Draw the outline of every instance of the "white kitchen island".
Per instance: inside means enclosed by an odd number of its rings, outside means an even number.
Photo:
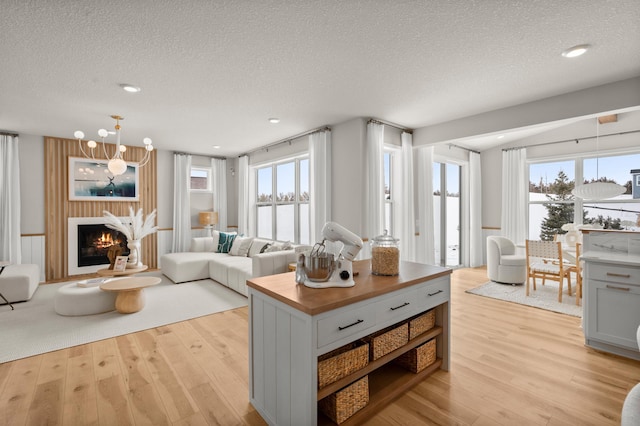
[[[636,332],[640,323],[640,233],[636,232],[583,230],[584,252],[580,259],[584,261],[583,284],[583,323],[586,345],[604,351],[631,358],[640,360],[640,353],[637,342]]]
[[[450,269],[408,262],[401,262],[399,276],[377,276],[370,274],[370,261],[355,261],[353,268],[356,285],[350,288],[313,289],[296,284],[293,272],[248,280],[250,325],[249,345],[250,367],[249,382],[250,402],[270,425],[292,425],[299,426],[332,423],[329,419],[318,413],[318,401],[330,394],[368,375],[370,399],[369,404],[342,424],[357,424],[371,416],[384,405],[430,375],[436,369],[449,370],[450,332]],[[431,309],[435,309],[436,326],[430,331],[352,374],[318,390],[317,365],[319,356]],[[392,363],[395,358],[432,338],[436,339],[436,362],[419,373],[415,374],[402,369]]]

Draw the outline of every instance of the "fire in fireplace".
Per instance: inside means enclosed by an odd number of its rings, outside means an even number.
[[[107,264],[110,264],[107,254],[110,248],[115,245],[121,247],[123,251],[122,255],[129,255],[129,250],[127,247],[127,239],[123,234],[118,231],[109,229],[103,224],[80,224],[78,227],[77,239],[78,243],[77,247],[78,267]]]

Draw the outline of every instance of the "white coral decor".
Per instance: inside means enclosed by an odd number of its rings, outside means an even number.
[[[107,211],[103,211],[104,216],[107,221],[105,225],[109,228],[120,232],[124,234],[128,241],[140,240],[146,236],[156,232],[158,228],[154,224],[156,213],[155,208],[143,221],[143,216],[142,209],[139,209],[134,216],[134,212],[133,207],[129,206],[130,213],[128,223],[124,223],[118,218],[109,212]]]

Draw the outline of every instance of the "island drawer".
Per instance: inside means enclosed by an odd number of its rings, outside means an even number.
[[[638,267],[617,265],[605,264],[594,264],[592,268],[590,268],[590,278],[596,280],[640,286],[640,268]]]
[[[408,318],[415,314],[418,305],[416,302],[417,293],[413,290],[404,290],[396,292],[400,294],[398,294],[375,303],[374,308],[376,315],[376,324],[387,324],[403,320]]]
[[[375,325],[375,311],[368,306],[364,306],[360,308],[350,311],[346,311],[336,315],[331,316],[318,320],[317,325],[317,347],[319,348],[331,343],[335,342],[343,338],[351,336],[369,328]]]
[[[447,277],[442,277],[420,287],[415,291],[414,295],[418,311],[422,311],[430,309],[443,303],[448,301],[450,296],[450,291],[449,282]]]

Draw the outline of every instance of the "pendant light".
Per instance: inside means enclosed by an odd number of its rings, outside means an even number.
[[[587,200],[600,200],[612,198],[622,194],[627,190],[624,186],[611,182],[599,182],[599,122],[597,116],[596,118],[596,181],[589,183],[580,185],[576,185],[572,192],[574,196]]]

